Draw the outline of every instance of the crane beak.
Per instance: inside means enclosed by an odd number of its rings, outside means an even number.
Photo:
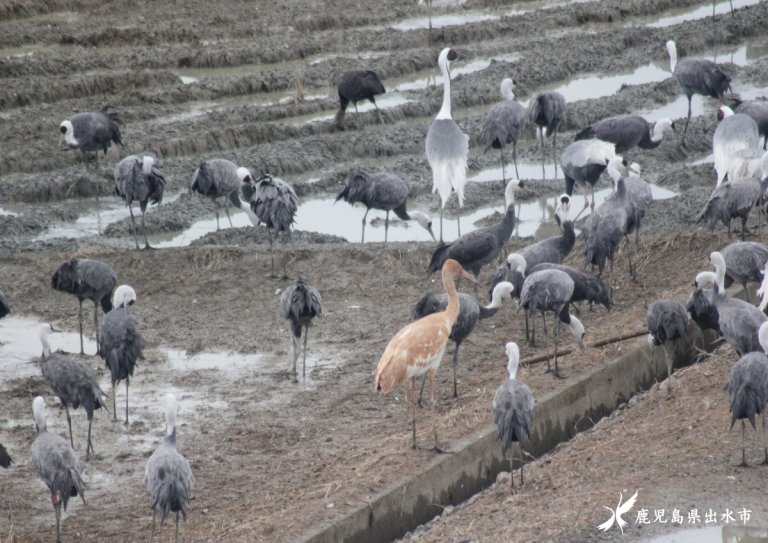
[[[470,281],[472,283],[477,285],[481,285],[480,284],[478,280],[474,278],[475,277],[464,270],[462,270],[462,274],[461,277],[466,279]]]
[[[586,348],[583,342],[583,338],[578,341],[580,348],[580,349],[583,353],[586,349]]]
[[[63,140],[64,139],[64,135],[62,134],[60,134],[59,145],[58,143],[58,148],[61,149]]]
[[[436,242],[437,241],[435,236],[430,225],[429,227],[428,225],[427,229],[431,236],[434,242]]]

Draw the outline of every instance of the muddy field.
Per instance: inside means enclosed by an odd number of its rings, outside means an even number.
[[[427,466],[435,453],[412,450],[402,386],[383,397],[373,391],[371,374],[391,336],[409,321],[412,308],[425,292],[442,292],[439,277],[424,278],[435,245],[418,225],[393,221],[384,245],[383,213],[370,212],[365,244],[358,243],[363,209],[332,202],[352,169],[385,170],[401,176],[410,188],[409,208],[430,213],[438,233],[438,206],[424,154],[425,134],[443,99],[436,54],[447,44],[459,51],[452,86],[455,118],[472,143],[462,231],[498,221],[504,194],[498,152],[483,153],[476,140],[488,109],[499,100],[499,80],[513,76],[521,102],[540,89],[559,89],[568,98],[568,117],[556,144],[559,153],[586,124],[614,114],[641,113],[653,120],[669,116],[682,128],[687,104],[670,76],[664,41],[675,38],[680,55],[714,56],[733,80],[733,91],[745,99],[761,95],[768,80],[768,3],[736,0],[736,16],[724,15],[728,2],[718,4],[716,25],[711,21],[711,3],[682,0],[614,0],[587,2],[472,0],[435,0],[432,44],[422,23],[427,9],[413,0],[285,2],[112,2],[48,0],[0,2],[0,284],[16,314],[0,322],[0,442],[7,446],[17,464],[0,474],[0,537],[20,542],[49,540],[56,526],[47,490],[35,477],[28,455],[35,434],[30,404],[36,394],[46,395],[49,431],[66,433],[66,417],[39,374],[37,324],[50,321],[67,333],[51,336],[52,346],[77,351],[77,300],[48,288],[52,272],[70,256],[102,259],[138,292],[135,314],[149,345],[130,389],[131,425],[124,425],[125,387],[116,388],[117,420],[99,411],[93,425],[96,454],[86,465],[88,506],[72,501],[61,530],[65,541],[134,541],[148,536],[150,513],[143,477],[145,462],[164,434],[163,395],[173,391],[180,399],[178,446],[190,461],[196,480],[189,518],[181,533],[186,541],[295,541]],[[661,195],[651,208],[637,254],[639,280],[629,280],[626,246],[617,260],[613,310],[581,308],[587,343],[644,327],[647,305],[663,296],[685,301],[696,273],[707,268],[708,253],[729,243],[721,226],[713,235],[692,224],[716,181],[709,156],[716,101],[696,97],[685,146],[674,133],[653,151],[628,151]],[[321,291],[325,315],[310,329],[307,377],[295,382],[289,372],[290,333],[278,310],[280,292],[291,282],[271,279],[267,231],[252,227],[242,212],[232,213],[233,228],[222,211],[218,232],[211,202],[185,192],[201,159],[219,157],[291,181],[301,200],[295,233],[284,247],[289,277],[301,277]],[[504,342],[517,340],[524,358],[545,352],[524,342],[524,322],[514,302],[477,327],[460,351],[458,401],[450,402],[452,343],[438,375],[438,431],[447,449],[490,421],[490,401],[505,372]],[[723,475],[735,451],[721,448],[729,419],[723,388],[724,361],[685,373],[681,409],[704,401],[714,430],[690,437],[693,449],[720,446],[713,462],[683,451],[691,471],[712,476],[694,489],[701,503],[732,491]],[[562,172],[552,164],[552,147],[529,136],[517,146],[518,166],[528,189],[517,194],[518,228],[501,257],[555,231],[553,199],[563,191]],[[144,149],[158,153],[168,182],[165,203],[146,214],[150,240],[160,250],[135,252],[128,213],[113,194],[112,168],[121,157]],[[464,531],[478,510],[467,508],[419,535],[427,540],[560,540],[571,525],[574,540],[592,540],[591,524],[610,488],[599,487],[586,500],[591,505],[574,525],[537,516],[537,527],[517,532],[488,513],[474,531]],[[111,103],[124,118],[123,148],[111,148],[98,171],[86,172],[79,153],[58,149],[59,123],[77,112],[97,110]],[[375,69],[389,91],[379,102],[382,123],[370,106],[361,106],[359,131],[352,111],[342,131],[329,120],[338,106],[333,82],[348,69]],[[627,341],[563,357],[564,382],[543,374],[541,362],[520,373],[536,397],[569,385],[569,380],[619,355]],[[610,447],[614,426],[630,415],[646,422],[647,405],[670,404],[657,390],[625,414],[533,466],[531,481],[556,479],[558,456],[581,447]],[[497,488],[472,507],[521,510],[520,519],[533,517],[547,493],[531,484],[510,500]],[[109,377],[95,351],[91,304],[85,303],[86,361],[113,400]],[[83,411],[72,413],[76,450],[82,454],[88,425]],[[446,209],[446,239],[456,236],[456,205],[452,199]],[[636,476],[660,481],[666,472],[651,461]],[[420,441],[430,439],[428,409],[417,417]],[[679,432],[679,420],[667,415],[654,431]],[[566,262],[582,265],[579,243]],[[761,504],[744,494],[753,510]],[[565,348],[575,343],[565,330]]]

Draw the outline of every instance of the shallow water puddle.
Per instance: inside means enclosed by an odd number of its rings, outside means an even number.
[[[484,11],[467,11],[462,13],[439,15],[431,17],[432,28],[439,28],[467,24],[491,20],[499,20],[502,16],[495,13]],[[429,17],[423,16],[404,20],[388,27],[396,30],[405,31],[429,28]]]
[[[376,99],[376,105],[368,101],[358,103],[357,108],[357,112],[362,113],[369,111],[375,110],[376,106],[381,110],[393,108],[405,104],[413,102],[396,92],[394,93],[388,93]],[[335,116],[335,110],[329,114],[327,110],[311,114],[286,118],[276,121],[280,124],[300,125],[312,122],[333,120]],[[355,115],[355,107],[351,104],[346,111],[345,124],[348,126],[354,126],[356,122]]]
[[[657,28],[662,28],[686,22],[712,17],[712,5],[710,4],[693,9],[689,8],[676,10],[669,10],[665,16],[652,22],[646,23],[645,26]],[[731,5],[729,0],[715,4],[715,11],[716,15],[728,14],[730,17]],[[733,10],[755,4],[761,0],[733,0]],[[675,15],[668,15],[671,11]]]
[[[425,89],[431,86],[443,84],[443,77],[438,69],[428,69],[409,74],[406,76],[386,79],[384,82],[386,88],[395,91],[420,90]],[[451,77],[452,79],[459,75],[463,75],[474,73],[483,70],[489,66],[492,61],[515,62],[521,58],[520,53],[509,53],[496,55],[489,57],[478,58],[468,61],[457,61],[451,65]]]
[[[731,526],[713,526],[700,528],[679,530],[673,533],[650,539],[644,539],[643,543],[768,543],[768,529],[747,527]]]

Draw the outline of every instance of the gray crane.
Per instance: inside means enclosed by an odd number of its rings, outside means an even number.
[[[732,110],[724,105],[718,109],[717,119],[719,123],[713,136],[713,142],[714,168],[717,173],[717,186],[720,186],[729,170],[731,157],[734,153],[743,149],[757,149],[759,145],[759,136],[757,124],[752,118],[744,114],[734,114]]]
[[[360,70],[346,71],[340,78],[337,83],[337,88],[340,101],[340,107],[335,116],[336,127],[343,128],[346,109],[351,101],[354,105],[356,113],[356,126],[358,130],[360,129],[359,116],[357,105],[358,101],[368,100],[375,105],[380,123],[381,121],[381,113],[375,101],[375,96],[385,94],[386,91],[377,74],[372,71]]]
[[[536,93],[529,101],[526,113],[529,125],[535,132],[535,126],[538,126],[540,131],[540,139],[542,154],[542,159],[544,161],[545,137],[553,136],[553,161],[555,165],[555,177],[557,176],[556,165],[557,165],[556,152],[556,138],[557,132],[565,119],[567,108],[565,97],[561,94],[555,91],[542,91]]]
[[[244,167],[239,167],[231,161],[223,159],[214,159],[201,162],[193,177],[189,192],[196,192],[213,200],[217,224],[217,230],[219,230],[219,215],[216,200],[222,196],[226,199],[225,212],[232,228],[232,222],[228,210],[230,205],[240,209],[248,206],[239,199],[241,184],[252,181],[251,175],[248,169]]]
[[[153,204],[161,204],[166,181],[160,170],[157,158],[153,153],[146,152],[136,155],[130,155],[119,162],[114,173],[116,194],[122,197],[129,209],[132,223],[136,249],[139,249],[136,224],[132,210],[132,201],[139,201],[142,217],[142,225],[145,241],[145,249],[151,248],[148,242],[145,221],[145,214],[150,199]]]
[[[518,442],[520,450],[520,486],[524,484],[523,468],[524,462],[524,451],[526,451],[531,428],[535,416],[534,399],[529,388],[516,377],[519,363],[519,348],[514,342],[510,342],[505,345],[505,350],[508,357],[507,378],[497,390],[493,400],[493,417],[498,429],[498,437],[502,442],[502,452],[504,456],[510,448],[512,442]],[[511,485],[514,489],[513,468],[513,458],[510,453],[510,467]]]
[[[505,194],[506,212],[501,221],[494,225],[472,231],[458,238],[450,244],[441,246],[433,253],[427,273],[427,277],[442,269],[444,263],[449,259],[456,260],[466,270],[472,271],[475,277],[478,277],[482,267],[496,259],[502,248],[509,240],[514,229],[515,220],[514,197],[514,191],[518,188],[524,188],[524,182],[514,179],[507,183]],[[476,297],[478,288],[476,283],[475,288]]]
[[[87,460],[93,448],[91,437],[91,428],[94,411],[100,409],[108,410],[104,399],[106,395],[99,386],[97,380],[88,366],[76,359],[58,352],[52,353],[48,337],[51,333],[58,332],[51,324],[42,324],[39,329],[39,336],[43,350],[40,364],[43,376],[50,389],[60,400],[65,407],[70,436],[70,444],[74,448],[72,435],[71,420],[69,409],[70,404],[74,410],[82,406],[86,412],[89,425],[87,443]]]
[[[668,118],[660,119],[654,125],[652,130],[649,121],[638,115],[621,115],[604,119],[585,128],[576,135],[575,140],[597,139],[615,144],[615,153],[623,153],[637,146],[642,149],[653,149],[659,146],[663,140],[665,131],[675,131],[675,123]]]
[[[725,291],[724,280],[726,270],[725,261],[721,253],[713,251],[710,255],[710,262],[715,268],[715,278],[713,302],[718,314],[718,322],[722,337],[733,346],[740,357],[749,352],[758,352],[762,350],[758,340],[758,331],[760,327],[768,318],[761,310],[747,302],[730,297]]]
[[[267,174],[256,181],[250,201],[251,210],[261,222],[265,224],[269,232],[271,264],[271,277],[275,277],[274,268],[273,245],[273,237],[276,238],[283,231],[290,239],[290,231],[298,205],[298,198],[295,191],[291,185],[281,179]],[[284,235],[283,262],[284,271],[282,279],[287,281],[285,250],[285,237]]]
[[[161,528],[170,513],[176,513],[175,523],[176,528],[174,541],[178,542],[179,513],[182,513],[185,523],[187,516],[187,510],[190,499],[190,494],[194,487],[194,476],[186,458],[179,453],[176,446],[176,427],[177,403],[174,394],[168,394],[166,408],[166,431],[163,441],[149,458],[145,470],[145,485],[149,493],[152,516],[150,543],[154,535],[156,515],[158,508],[161,512]]]
[[[614,281],[613,266],[615,254],[626,232],[628,222],[625,180],[620,178],[616,185],[616,193],[611,197],[606,199],[592,214],[578,237],[584,241],[583,252],[585,259],[585,267],[590,264],[598,266],[600,276],[602,274],[607,258],[610,262],[611,280],[609,293],[612,297]],[[621,157],[611,158],[611,169],[618,168],[621,161]]]
[[[0,319],[10,314],[11,310],[9,302],[7,298],[4,293],[0,289]]]
[[[105,316],[98,333],[99,354],[105,362],[105,367],[110,370],[113,401],[113,418],[117,421],[116,410],[116,386],[121,380],[125,380],[126,390],[126,418],[125,423],[129,425],[128,392],[130,379],[133,375],[139,360],[144,360],[143,349],[147,345],[140,332],[137,319],[128,312],[128,307],[134,304],[136,300],[136,294],[132,286],[122,285],[116,289],[114,297],[114,309]]]
[[[737,420],[741,420],[742,432],[742,462],[739,467],[747,467],[745,448],[745,419],[751,423],[752,427],[756,430],[755,418],[756,414],[762,414],[763,422],[764,460],[762,465],[768,465],[768,443],[766,439],[766,433],[765,412],[768,401],[768,354],[768,323],[764,323],[759,327],[758,336],[762,351],[747,353],[738,360],[732,368],[724,390],[729,393],[732,418],[731,429]]]
[[[467,160],[469,149],[469,137],[464,134],[452,118],[449,62],[455,61],[458,57],[454,49],[446,48],[441,51],[438,59],[438,63],[444,79],[444,93],[442,107],[429,129],[427,134],[425,147],[427,159],[433,172],[433,193],[438,192],[440,199],[440,243],[443,244],[443,209],[453,189],[457,195],[457,216],[458,230],[460,236],[460,209],[463,204],[463,194],[466,181]]]
[[[741,149],[732,153],[728,161],[728,165],[727,174],[728,180],[732,180],[749,177],[762,178],[762,159],[765,152],[758,148]]]
[[[714,231],[718,221],[727,226],[728,235],[731,239],[731,221],[735,218],[740,218],[742,222],[741,238],[744,242],[746,233],[752,234],[751,230],[746,226],[751,210],[758,202],[768,186],[768,181],[751,178],[741,178],[727,181],[718,186],[712,193],[706,205],[697,217],[696,224],[703,220],[707,223],[710,231]]]
[[[549,263],[542,263],[533,267],[529,273],[550,269],[559,270],[568,274],[574,282],[574,291],[571,297],[570,304],[572,305],[579,302],[586,302],[590,304],[590,308],[594,304],[603,305],[609,312],[614,303],[608,291],[608,290],[601,278],[574,267],[566,265]],[[578,311],[574,306],[574,310]]]
[[[668,374],[668,392],[672,391],[672,359],[667,348],[667,343],[683,338],[688,340],[687,331],[688,316],[685,307],[674,299],[664,299],[653,302],[649,307],[647,313],[647,325],[649,332],[648,341],[651,348],[661,345],[664,351]]]
[[[82,478],[83,465],[70,445],[59,436],[47,431],[45,416],[45,399],[41,396],[37,396],[33,402],[33,410],[36,426],[37,435],[31,447],[31,460],[36,474],[46,485],[50,491],[56,518],[57,543],[61,543],[60,532],[60,522],[62,505],[65,512],[70,498],[80,496],[85,506],[84,491],[87,488]]]
[[[714,330],[721,335],[719,324],[719,315],[714,303],[714,293],[713,289],[704,289],[704,286],[716,283],[716,273],[709,271],[698,273],[695,280],[695,291],[689,297],[686,304],[686,309],[701,331]]]
[[[4,446],[0,443],[0,467],[6,469],[10,467],[13,462],[8,452]]]
[[[545,346],[547,353],[548,368],[546,373],[554,373],[555,377],[564,378],[564,373],[560,372],[557,363],[557,351],[560,323],[562,322],[568,325],[574,337],[578,342],[582,350],[584,349],[583,340],[585,332],[584,327],[578,319],[568,313],[567,308],[574,291],[574,283],[568,274],[559,270],[550,269],[536,272],[529,275],[524,282],[519,304],[518,311],[525,309],[533,316],[538,309],[541,313],[544,324]],[[554,324],[553,328],[555,349],[554,354],[554,371],[550,366],[545,315],[545,311],[552,311],[554,315]]]
[[[481,143],[485,145],[484,154],[491,148],[500,149],[502,170],[502,181],[506,182],[504,167],[504,147],[511,142],[513,146],[513,158],[515,166],[516,177],[519,178],[516,160],[516,144],[522,135],[526,120],[525,108],[516,100],[513,91],[516,86],[512,79],[506,78],[501,83],[501,93],[503,100],[492,107],[489,112],[483,125],[479,138]]]
[[[768,136],[768,99],[764,97],[757,100],[749,101],[734,100],[734,113],[747,115],[754,120],[758,127],[759,135],[764,138],[763,150],[766,151],[766,136]]]
[[[453,360],[454,389],[453,398],[457,400],[457,369],[459,348],[464,340],[468,338],[480,320],[490,318],[496,314],[500,308],[503,300],[511,301],[515,286],[508,282],[501,282],[494,287],[491,303],[487,306],[483,306],[473,297],[464,293],[459,293],[460,308],[458,317],[451,330],[449,337],[455,344]],[[419,320],[434,313],[445,311],[449,302],[447,293],[436,295],[428,293],[414,307],[412,314],[413,320]],[[423,395],[423,390],[426,379],[425,375],[421,390]]]
[[[629,245],[629,236],[634,232],[636,237],[635,242],[635,249],[639,248],[639,232],[642,225],[642,220],[645,216],[653,200],[652,190],[649,184],[637,174],[633,174],[624,178],[625,192],[623,202],[627,216],[627,222],[625,234]],[[617,168],[608,168],[614,184],[614,194],[608,198],[618,198],[616,189],[619,179],[621,179],[621,174]],[[628,248],[629,271],[634,279],[636,276],[636,269],[632,267],[631,256],[631,248]]]
[[[743,286],[747,301],[751,302],[747,284],[751,282],[762,283],[765,265],[768,260],[768,246],[754,242],[735,242],[719,250],[724,257],[726,266],[726,272],[724,285],[727,289],[735,281]]]
[[[691,106],[692,96],[696,94],[707,96],[717,99],[724,103],[723,96],[726,91],[731,89],[731,81],[714,62],[707,59],[684,57],[678,61],[675,42],[671,40],[666,42],[666,46],[670,59],[670,67],[674,78],[683,92],[687,96],[689,105],[687,119],[680,145],[684,142],[692,112]]]
[[[74,258],[62,264],[52,276],[51,285],[54,290],[71,294],[77,297],[79,302],[79,323],[81,354],[84,354],[83,343],[82,312],[82,305],[85,298],[94,301],[94,324],[95,332],[98,333],[98,308],[100,304],[105,314],[112,310],[112,304],[110,296],[117,282],[116,274],[113,269],[103,262],[95,260]]]
[[[280,309],[281,314],[288,322],[292,336],[291,356],[293,363],[293,374],[297,377],[297,361],[303,350],[304,355],[303,362],[303,376],[306,376],[306,348],[308,336],[308,330],[314,318],[322,316],[322,305],[321,296],[318,290],[307,284],[299,277],[296,283],[285,289],[281,296]],[[302,330],[304,328],[304,345],[302,350],[301,340]]]
[[[370,174],[360,171],[350,173],[345,187],[338,195],[334,203],[342,199],[352,205],[359,202],[366,206],[366,212],[362,220],[362,232],[361,243],[364,243],[364,234],[367,215],[371,208],[386,211],[385,230],[385,242],[387,242],[387,236],[389,221],[389,214],[391,210],[403,221],[415,220],[432,235],[432,239],[436,241],[432,228],[432,219],[427,215],[419,211],[408,212],[406,208],[409,192],[408,187],[403,180],[393,174],[378,172]]]
[[[587,197],[587,184],[592,196],[591,208],[593,212],[595,207],[594,194],[594,187],[601,175],[607,168],[610,160],[616,157],[614,148],[614,144],[596,139],[574,141],[561,153],[560,162],[565,179],[565,191],[567,195],[572,196],[575,184],[582,189],[585,199],[585,205],[574,220],[574,222],[589,205]]]

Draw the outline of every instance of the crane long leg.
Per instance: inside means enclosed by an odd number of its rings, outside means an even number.
[[[136,246],[136,249],[139,250],[139,246],[138,241],[136,229],[135,219],[132,210],[132,205],[129,204],[129,210],[133,228],[133,232]]]
[[[275,278],[274,267],[273,245],[273,241],[272,232],[271,230],[268,230],[268,234],[270,246],[271,268],[271,278]]]
[[[89,421],[88,436],[87,441],[86,458],[88,461],[91,450],[95,453],[95,451],[92,445],[91,437],[92,417]]]
[[[546,326],[546,322],[544,310],[541,311],[542,314],[544,331],[545,339],[545,347],[547,358],[548,367],[545,373],[552,373],[553,371],[550,365],[550,360],[548,348],[548,342]]]
[[[387,243],[388,239],[388,223],[389,211],[386,212],[385,225],[385,243]]]
[[[461,205],[459,201],[458,200],[458,194],[457,197],[457,222],[458,234],[459,238],[461,236],[460,223],[460,209]]]
[[[514,477],[513,473],[514,471],[514,467],[513,460],[514,462],[514,457],[512,453],[512,450],[510,448],[509,454],[510,458],[509,459],[510,468],[511,488],[514,489]]]
[[[458,400],[457,387],[457,370],[458,354],[460,343],[457,343],[456,346],[453,359],[453,369],[454,385],[454,389],[453,398]]]
[[[554,360],[555,368],[554,375],[559,378],[565,378],[565,374],[560,372],[558,366],[558,360],[557,356],[559,336],[560,324],[561,324],[558,312],[554,316],[554,327],[553,325],[554,341],[555,345],[554,350]]]
[[[505,170],[504,158],[503,153],[503,149],[504,148],[500,149],[501,164],[502,172],[502,178],[504,185],[506,185]]]
[[[81,353],[79,354],[84,354],[83,341],[83,333],[82,318],[83,320],[82,311],[82,306],[83,300],[79,298],[79,325],[80,337]]]
[[[520,480],[521,478],[520,486],[522,487],[524,484],[523,465],[524,467],[524,454],[522,446],[522,441],[519,441],[520,457]]]
[[[284,280],[288,280],[287,272],[286,268],[287,264],[286,247],[285,232],[283,235],[282,257],[283,265],[283,273],[284,271],[282,278]]]
[[[745,421],[743,418],[741,422],[742,428],[742,463],[737,466],[738,467],[748,467],[748,465],[746,461],[745,450]]]
[[[417,403],[421,408],[422,399],[423,401],[423,393],[427,378],[426,374],[425,374],[423,379],[422,384],[420,391],[420,395]]]
[[[513,159],[515,166],[516,177],[519,178],[518,165],[517,167],[516,156],[516,142],[513,142]]]
[[[713,24],[715,20],[715,14],[716,0],[713,0]]]
[[[98,339],[98,333],[99,329],[98,322],[98,310],[99,306],[98,301],[94,299],[94,322],[95,334]],[[98,341],[97,343],[97,355],[98,353]]]
[[[427,0],[428,10],[429,27],[428,34],[428,45],[431,45],[432,37],[432,31],[431,14],[431,10],[432,0]]]
[[[665,361],[667,366],[668,374],[668,393],[672,391],[672,361],[668,351],[666,347],[666,343],[662,343],[663,348],[665,356]]]
[[[432,407],[432,416],[433,430],[435,441],[435,450],[440,451],[437,431],[436,427],[436,423],[435,406],[436,403],[434,395],[434,375],[432,375],[430,379],[430,399]]]
[[[129,389],[129,380],[130,379],[126,378],[126,420],[124,424],[129,425],[129,393],[128,395]]]
[[[303,359],[303,375],[305,378],[306,374],[306,357],[307,347],[308,333],[309,327],[308,325],[305,329],[304,338]]]
[[[150,543],[152,542],[153,536],[155,529],[156,509],[153,509],[151,528]]]
[[[417,448],[416,435],[416,426],[415,413],[416,409],[415,388],[416,377],[414,376],[411,380],[411,401],[410,401],[412,413],[412,439],[413,443],[412,447],[415,449]],[[423,391],[423,384],[422,386],[422,393]]]
[[[358,110],[357,103],[355,102],[356,119],[357,129],[360,130],[360,118]]]
[[[553,160],[555,176],[555,181],[557,178],[557,169],[556,148],[556,141],[557,129],[556,127],[553,133]]]
[[[179,519],[179,513],[177,510],[176,514],[175,525],[175,543],[178,543],[178,539]]]
[[[692,99],[692,95],[688,96],[688,103],[689,105],[688,110],[688,114],[686,124],[684,130],[683,136],[679,145],[681,145],[684,143],[686,134],[687,134],[687,130],[690,120],[692,112],[691,105]],[[713,19],[714,17],[714,6],[713,8]]]
[[[229,221],[231,229],[233,226],[230,215],[229,216],[228,210],[230,206],[230,202],[229,198],[226,198],[225,207],[225,212]]]
[[[213,199],[213,201],[215,209],[215,213],[217,224],[217,231],[221,230],[220,229],[219,218],[218,206],[217,203],[215,199]]]
[[[768,441],[766,438],[766,423],[765,408],[762,414],[762,420],[763,438],[764,446],[765,458],[761,465],[768,465]]]
[[[72,434],[71,423],[71,417],[69,411],[68,406],[65,402],[65,407],[67,416],[67,420],[69,429],[70,439],[70,443],[73,449],[74,449]]]
[[[54,508],[56,520],[56,526],[57,538],[56,543],[61,543],[60,534],[60,510],[61,506],[60,504],[60,500],[54,504]]]
[[[526,336],[526,340],[530,342],[531,342],[530,338],[529,329],[528,316],[528,312],[524,311],[525,318]]]
[[[747,302],[751,304],[752,303],[746,283],[743,283],[743,288]]]
[[[364,233],[366,224],[366,220],[368,212],[369,212],[369,208],[367,208],[363,218],[362,221],[362,232],[361,243],[364,243]]]
[[[117,421],[116,412],[116,384],[114,381],[112,384],[113,405],[113,420]]]
[[[443,204],[442,199],[439,200],[440,212],[440,246],[444,245],[443,236]]]
[[[145,250],[152,249],[152,248],[148,242],[148,238],[147,233],[145,222],[145,210],[142,210],[142,227],[144,235],[145,241]]]

